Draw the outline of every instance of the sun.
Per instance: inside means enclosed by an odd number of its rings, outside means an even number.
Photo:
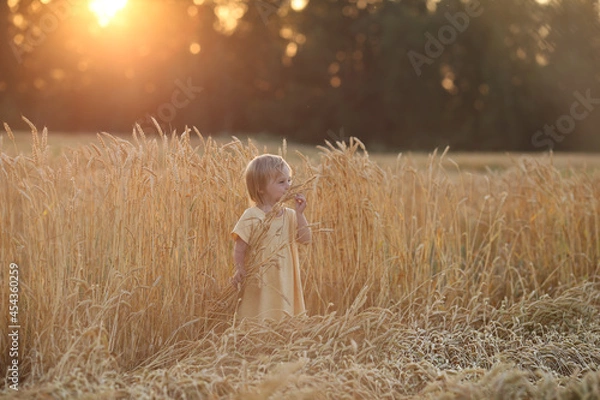
[[[91,0],[89,4],[89,9],[95,14],[97,19],[100,26],[107,26],[117,13],[119,11],[125,7],[127,3],[127,0]]]

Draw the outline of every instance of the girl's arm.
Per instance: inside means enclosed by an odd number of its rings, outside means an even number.
[[[234,276],[232,279],[232,283],[235,287],[239,289],[239,287],[245,278],[246,274],[245,263],[245,258],[248,246],[248,244],[238,237],[234,243],[233,257],[235,269],[236,271]]]
[[[306,207],[306,198],[301,194],[296,196],[296,205],[297,227],[297,240],[299,243],[306,244],[310,243],[312,239],[312,235],[311,230],[305,217],[303,213]]]

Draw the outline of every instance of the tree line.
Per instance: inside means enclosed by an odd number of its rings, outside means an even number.
[[[266,133],[308,143],[358,137],[371,146],[398,149],[429,150],[447,145],[456,150],[531,150],[600,151],[600,62],[600,6],[598,0],[556,0],[545,3],[534,0],[401,0],[323,0],[299,1],[236,0],[215,2],[131,0],[118,21],[101,28],[80,1],[56,0],[44,5],[37,0],[0,1],[0,16],[6,23],[0,24],[0,111],[2,121],[19,127],[21,115],[52,130],[127,132],[138,122],[148,133],[154,130],[153,118],[166,131],[193,125],[206,134]]]

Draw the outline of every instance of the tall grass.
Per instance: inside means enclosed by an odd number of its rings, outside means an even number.
[[[223,146],[193,130],[148,139],[139,128],[129,140],[101,133],[96,143],[64,151],[59,157],[50,156],[47,132],[32,127],[31,153],[19,154],[4,140],[0,161],[1,282],[8,282],[8,263],[18,263],[21,277],[22,377],[30,387],[68,378],[90,382],[90,375],[120,380],[119,373],[144,370],[149,381],[156,382],[155,369],[204,351],[216,357],[232,345],[236,353],[245,339],[230,328],[233,321],[229,279],[233,275],[231,229],[248,204],[242,177],[246,164],[261,151],[250,141],[243,143],[235,138]],[[486,325],[495,314],[503,329],[524,329],[504,313],[508,309],[544,323],[560,324],[560,316],[579,305],[574,301],[564,308],[552,302],[545,311],[532,311],[529,305],[560,297],[571,288],[586,287],[590,292],[572,318],[598,315],[597,278],[600,267],[600,176],[595,172],[554,168],[551,160],[518,159],[505,171],[478,174],[441,166],[450,156],[433,152],[426,168],[417,168],[402,157],[385,169],[372,161],[362,143],[354,138],[349,142],[321,146],[318,160],[297,155],[300,162],[293,166],[296,181],[309,181],[307,216],[313,227],[313,243],[302,252],[303,280],[309,320],[285,322],[301,330],[314,323],[327,331],[306,336],[314,340],[330,338],[357,356],[364,341],[395,340],[363,324],[393,327],[390,334],[405,334],[402,326],[472,329],[472,324]],[[399,382],[413,382],[413,394],[433,378],[428,373],[409,370]],[[4,374],[8,353],[7,335],[0,335],[0,374]],[[205,391],[217,395],[251,387],[228,384]],[[8,284],[0,287],[0,309],[8,310]],[[454,390],[481,390],[451,380]],[[280,325],[277,335],[290,338],[289,325]],[[181,343],[196,343],[193,351],[181,354]],[[349,333],[354,325],[364,334],[354,337]],[[8,326],[8,312],[0,317],[1,326]],[[292,363],[286,377],[303,366]],[[268,378],[257,391],[269,392]],[[242,365],[218,367],[239,372]],[[112,387],[107,394],[116,395],[121,389]],[[233,343],[219,342],[221,333]],[[287,150],[284,142],[279,152],[285,157]],[[358,308],[369,311],[358,319]],[[314,347],[315,355],[326,350]],[[5,126],[9,140],[14,136]]]

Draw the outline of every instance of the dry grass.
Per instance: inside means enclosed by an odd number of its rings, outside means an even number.
[[[22,386],[16,397],[211,398],[253,399],[280,398],[440,398],[447,399],[528,398],[551,399],[600,398],[600,288],[597,278],[600,267],[600,176],[593,168],[555,166],[551,158],[518,157],[500,171],[465,172],[446,155],[431,154],[423,166],[403,157],[387,163],[375,163],[358,140],[319,148],[317,158],[296,154],[295,176],[307,185],[308,217],[313,225],[313,243],[302,255],[308,316],[292,318],[276,324],[234,324],[235,293],[228,281],[233,273],[230,231],[247,205],[242,176],[246,163],[261,151],[251,142],[219,143],[192,132],[149,140],[139,131],[131,141],[104,134],[96,142],[53,154],[48,146],[48,135],[33,128],[30,152],[24,154],[12,146],[9,127],[0,158],[1,281],[7,282],[9,261],[19,263],[21,276]],[[7,335],[0,335],[0,374],[4,374],[8,353]],[[8,285],[0,287],[0,309],[8,310]],[[284,142],[279,152],[289,159]],[[8,312],[0,321],[7,327]],[[5,387],[2,394],[16,395]]]

